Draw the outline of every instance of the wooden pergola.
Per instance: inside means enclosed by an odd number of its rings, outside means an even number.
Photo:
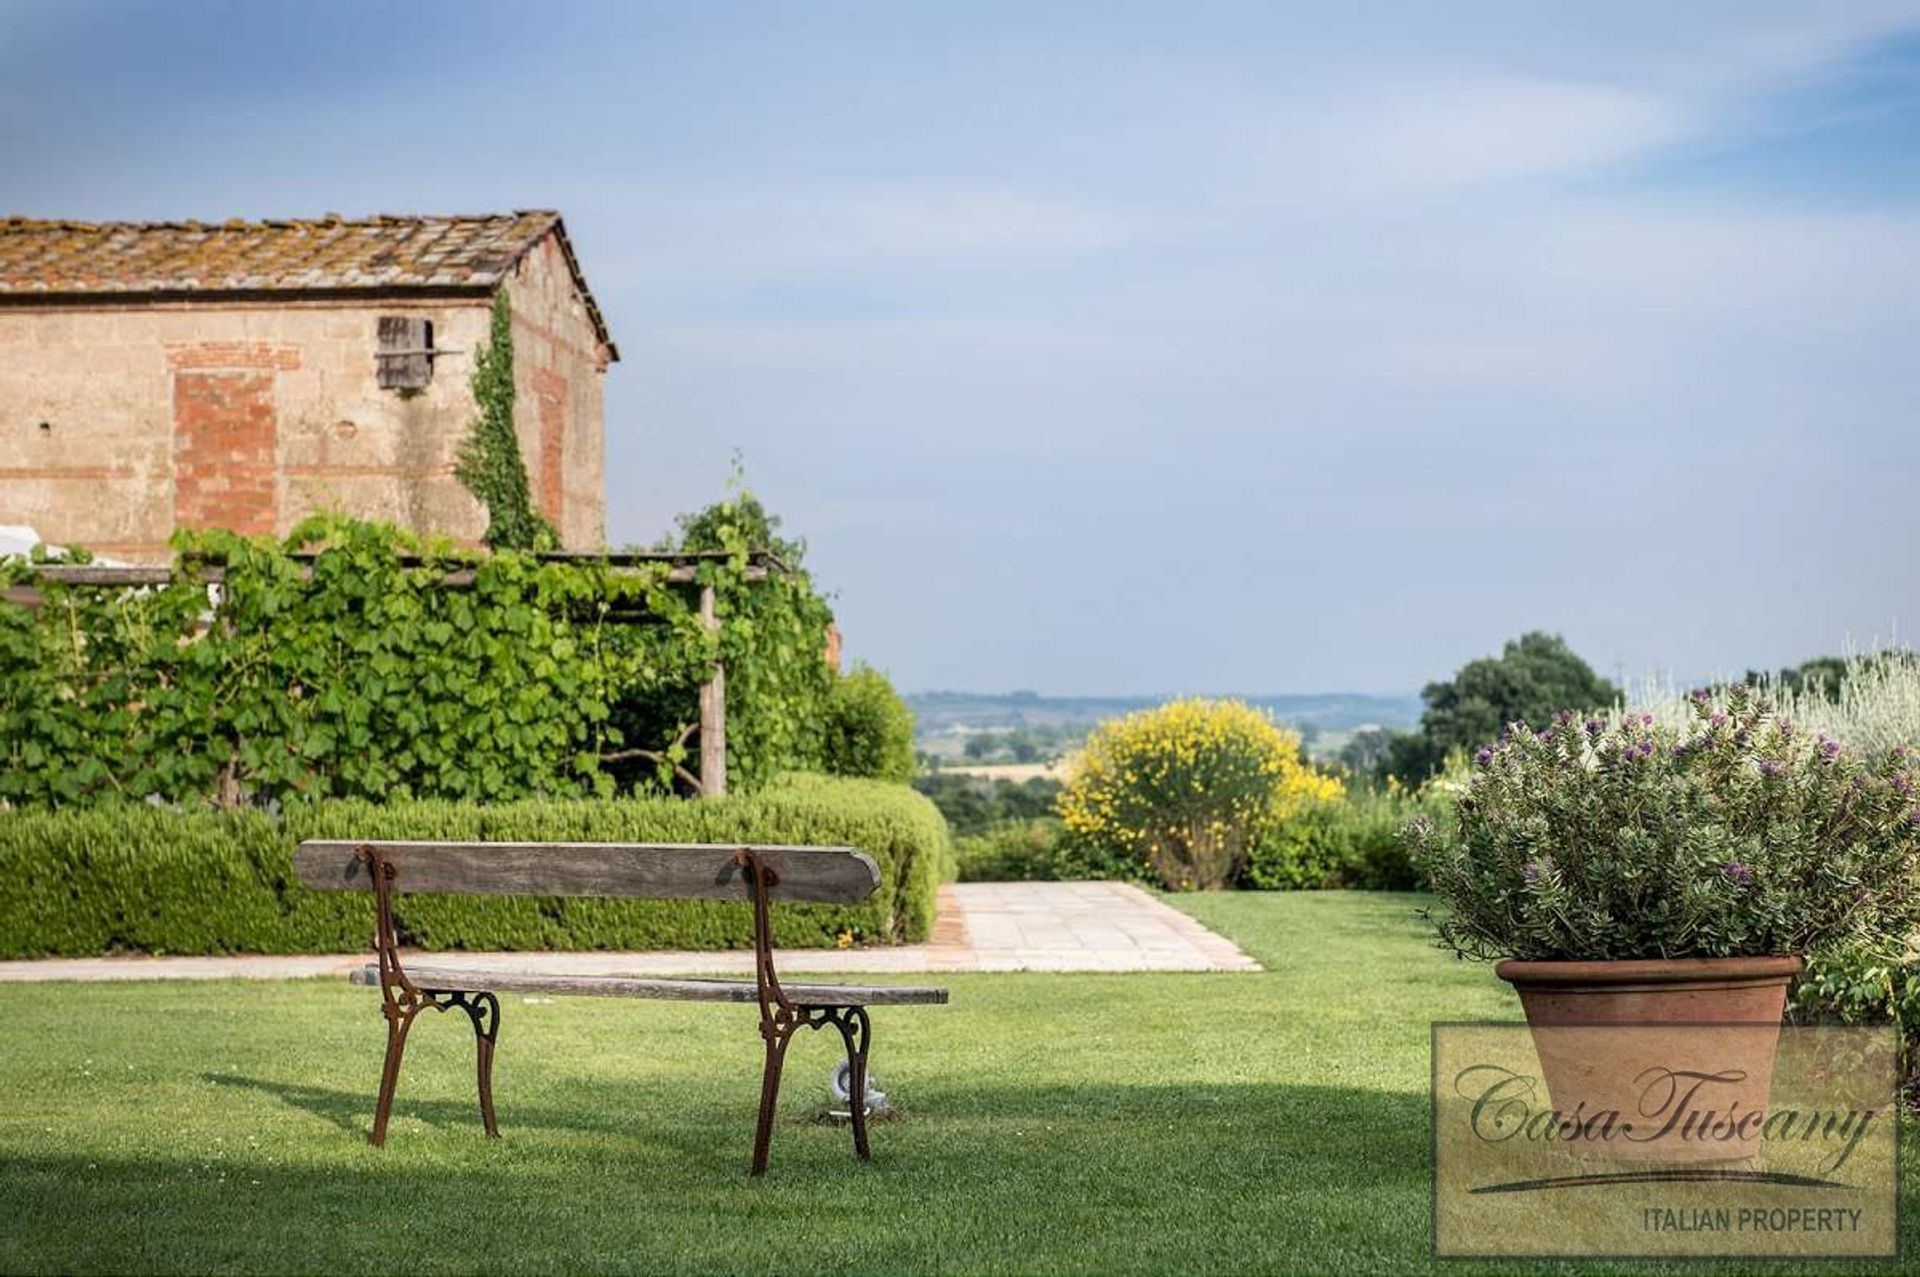
[[[727,551],[548,551],[532,555],[541,562],[598,565],[617,575],[667,565],[666,582],[678,585],[695,585],[701,565],[728,561],[734,557]],[[718,796],[726,793],[726,669],[717,657],[698,691],[699,788],[702,796]],[[30,578],[66,584],[132,589],[174,584],[176,571],[169,565],[119,565],[38,563],[25,565]],[[789,575],[793,569],[775,552],[764,551],[749,553],[745,572],[748,582],[766,581],[772,575]],[[700,587],[699,614],[709,631],[720,628],[715,589],[708,583]],[[5,590],[6,601],[36,608],[43,600],[42,592],[31,583],[15,583]],[[446,569],[439,584],[448,589],[472,588],[477,574],[473,567]],[[225,581],[225,565],[211,560],[189,566],[207,585]],[[423,567],[429,560],[415,554],[399,557],[401,567]],[[292,554],[295,560],[314,560],[319,551]],[[628,616],[614,618],[631,623],[640,618]]]

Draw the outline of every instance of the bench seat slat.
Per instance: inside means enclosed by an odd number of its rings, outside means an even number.
[[[303,885],[318,890],[371,891],[370,872],[357,853],[362,846],[373,846],[394,867],[396,892],[549,896],[585,896],[750,901],[752,892],[733,856],[742,846],[702,844],[463,842],[358,840],[310,840],[300,843],[293,862]],[[854,904],[870,899],[880,882],[879,868],[870,856],[851,847],[749,846],[778,877],[768,894],[773,901]]]
[[[506,992],[619,997],[666,1000],[756,1003],[758,989],[753,981],[615,976],[575,976],[416,965],[409,963],[404,970],[414,984],[423,989]],[[782,982],[781,987],[793,1002],[816,1005],[913,1005],[946,1004],[949,992],[944,988],[922,986],[814,984]],[[352,983],[378,987],[379,967],[369,965],[353,973]]]

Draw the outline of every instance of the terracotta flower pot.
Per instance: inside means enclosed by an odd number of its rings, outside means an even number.
[[[1803,963],[1798,956],[1661,960],[1500,962],[1495,973],[1515,986],[1522,1002],[1553,1109],[1582,1122],[1610,1112],[1619,1115],[1610,1133],[1601,1121],[1585,1127],[1575,1141],[1591,1141],[1584,1150],[1609,1158],[1690,1162],[1750,1158],[1759,1149],[1759,1119],[1745,1120],[1767,1110],[1786,996]]]

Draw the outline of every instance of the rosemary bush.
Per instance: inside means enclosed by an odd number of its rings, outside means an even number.
[[[1909,647],[1887,647],[1847,653],[1831,677],[1795,685],[1775,676],[1764,676],[1753,690],[1770,700],[1777,712],[1801,727],[1823,730],[1848,745],[1865,750],[1885,750],[1897,746],[1920,749],[1920,654]],[[1698,697],[1655,678],[1640,686],[1631,703],[1614,711],[1615,718],[1651,713],[1658,724],[1681,728],[1691,721]],[[1726,710],[1730,686],[1707,689],[1715,709]]]
[[[1647,713],[1613,720],[1562,715],[1538,733],[1516,723],[1498,745],[1480,750],[1447,837],[1426,819],[1409,826],[1408,836],[1444,908],[1435,915],[1442,942],[1464,956],[1545,960],[1715,957],[1828,953],[1908,933],[1920,922],[1920,799],[1916,799],[1915,759],[1902,747],[1866,754],[1796,725],[1742,685],[1719,694],[1695,693],[1688,723],[1675,727]]]

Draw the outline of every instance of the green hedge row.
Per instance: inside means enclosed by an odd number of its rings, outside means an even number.
[[[883,882],[871,901],[858,907],[786,906],[772,911],[776,944],[795,946],[918,941],[931,931],[936,886],[950,871],[951,853],[945,823],[930,802],[901,785],[794,775],[747,796],[695,801],[669,799],[531,800],[488,806],[436,801],[382,805],[343,801],[291,809],[284,815],[177,811],[141,805],[0,814],[0,957],[85,956],[112,953],[351,952],[368,948],[373,906],[366,894],[308,891],[293,877],[292,850],[310,837],[548,841],[746,842],[849,845],[869,853],[879,864]],[[396,913],[404,942],[430,949],[721,949],[751,944],[751,912],[743,903],[411,895],[397,898]]]

